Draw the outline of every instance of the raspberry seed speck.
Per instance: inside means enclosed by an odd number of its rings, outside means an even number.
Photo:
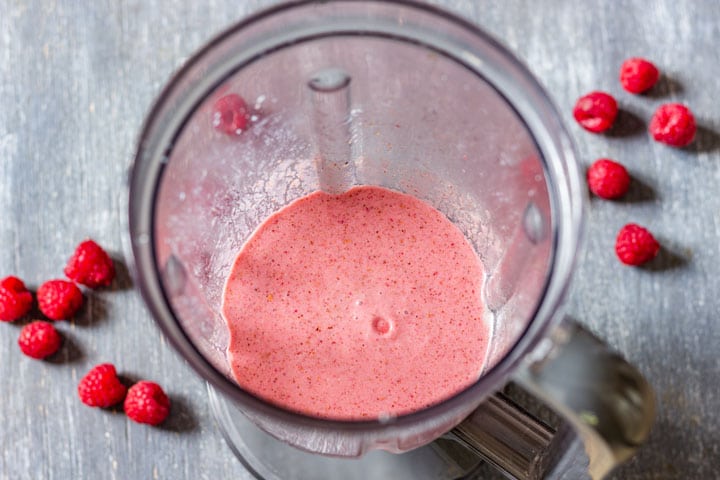
[[[23,282],[18,278],[11,275],[0,280],[0,321],[11,322],[25,316],[31,308],[32,304],[32,294],[28,291]]]
[[[120,382],[115,367],[111,364],[107,363],[98,365],[91,369],[81,380],[78,385],[77,389],[80,400],[87,406],[94,407],[106,408],[119,403],[125,398],[127,391],[127,387]]]
[[[662,105],[656,110],[649,124],[649,131],[656,141],[675,147],[683,147],[689,145],[695,137],[697,128],[694,116],[689,108],[681,104],[675,103],[671,103]]]
[[[73,281],[91,288],[106,287],[110,285],[115,275],[115,269],[113,261],[107,253],[97,243],[90,239],[80,242],[69,260],[64,270],[65,275]]]
[[[576,103],[573,112],[574,117],[579,124],[588,131],[595,133],[599,133],[607,130],[613,125],[618,113],[618,106],[616,101],[611,95],[597,90],[579,98]]]
[[[62,342],[62,338],[55,328],[51,323],[43,321],[34,321],[22,327],[18,340],[18,344],[22,352],[29,357],[36,359],[42,359],[51,355],[57,352]]]
[[[229,94],[220,98],[214,103],[212,111],[212,124],[215,129],[229,135],[240,135],[247,125],[248,117],[248,109],[244,100],[238,94]]]
[[[53,320],[59,320],[68,319],[74,316],[82,305],[83,301],[82,291],[73,283],[68,281],[58,279],[45,282],[38,289],[37,294],[38,304],[41,311],[44,315]]]
[[[604,199],[616,199],[623,196],[629,189],[631,178],[624,166],[610,159],[604,158],[596,161],[590,166],[587,172],[587,177],[588,185],[592,193]]]
[[[643,264],[651,260],[656,257],[660,249],[660,245],[651,233],[643,227],[636,224],[626,224],[619,232],[616,239],[615,250],[618,257],[623,264],[636,266]]]
[[[153,382],[147,381],[141,381],[130,387],[128,391],[124,404],[124,410],[127,416],[135,422],[153,425],[157,425],[163,422],[168,416],[170,407],[170,401],[168,397],[159,385]]]
[[[638,94],[646,91],[653,87],[659,79],[660,73],[656,66],[647,60],[635,56],[624,61],[620,70],[620,81],[624,89],[628,92]]]

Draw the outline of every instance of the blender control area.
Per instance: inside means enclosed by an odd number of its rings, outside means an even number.
[[[388,479],[677,479],[720,477],[717,359],[720,262],[720,196],[720,123],[716,111],[718,65],[716,8],[710,2],[664,1],[650,9],[646,2],[555,2],[550,10],[526,1],[345,1],[168,3],[21,4],[0,0],[0,55],[0,246],[0,278],[20,276],[0,283],[0,378],[0,480],[85,478]],[[77,253],[63,272],[72,248],[90,237],[111,254],[93,278],[80,271],[93,261]],[[118,369],[105,384],[113,399],[93,397],[87,371],[108,362]],[[43,282],[66,277],[82,284],[63,311],[59,281],[51,299]],[[31,320],[54,319],[51,339],[31,338]]]

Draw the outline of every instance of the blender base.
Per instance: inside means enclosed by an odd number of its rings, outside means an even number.
[[[450,440],[440,440],[403,454],[394,454],[382,451],[373,451],[357,459],[328,457],[303,451],[278,440],[261,430],[230,402],[224,398],[208,384],[208,394],[211,411],[218,424],[227,443],[243,465],[256,478],[262,480],[355,480],[378,479],[409,480],[454,480],[476,478],[473,474],[482,464],[481,460],[465,451]]]

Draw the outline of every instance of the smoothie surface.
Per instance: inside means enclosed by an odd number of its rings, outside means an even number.
[[[436,209],[414,197],[379,187],[359,186],[337,196],[319,192],[298,199],[270,216],[253,234],[239,252],[226,283],[223,299],[223,312],[230,334],[228,353],[233,376],[242,388],[276,405],[308,415],[337,420],[358,420],[410,413],[447,399],[478,380],[489,343],[489,325],[484,321],[481,294],[483,275],[481,262],[461,231]]]

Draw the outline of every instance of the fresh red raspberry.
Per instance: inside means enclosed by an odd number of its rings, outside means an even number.
[[[626,224],[619,232],[616,240],[615,249],[617,255],[621,262],[627,265],[640,265],[653,259],[658,253],[660,249],[660,245],[651,233],[646,229],[636,224]]]
[[[19,347],[24,354],[35,359],[42,359],[57,352],[62,342],[62,338],[55,328],[51,323],[42,321],[34,321],[22,327],[18,341]]]
[[[590,132],[599,133],[608,130],[613,124],[617,116],[618,108],[616,100],[610,95],[604,92],[599,91],[595,91],[579,98],[576,103],[573,112],[574,117],[581,126]]]
[[[631,179],[627,171],[623,165],[607,158],[603,158],[596,161],[590,166],[587,172],[587,179],[590,190],[596,195],[605,199],[615,199],[624,195],[629,189]]]
[[[170,404],[169,399],[160,386],[154,382],[146,381],[140,381],[129,388],[124,404],[124,410],[127,416],[135,422],[153,425],[157,425],[163,422],[169,414]]]
[[[23,282],[19,278],[12,276],[8,276],[0,281],[0,321],[10,322],[19,319],[28,313],[32,305],[32,294],[28,291]]]
[[[656,141],[675,147],[684,147],[691,143],[695,137],[697,129],[695,119],[690,109],[681,104],[673,103],[662,105],[658,108],[651,119],[649,126],[649,131]]]
[[[38,304],[41,311],[44,315],[53,320],[61,320],[71,318],[77,311],[82,306],[83,300],[82,292],[74,283],[63,280],[51,280],[42,284],[38,289],[37,294]]]
[[[0,281],[0,287],[6,288],[13,291],[18,292],[23,292],[28,291],[23,281],[17,277],[13,276],[8,276],[1,280]]]
[[[630,58],[623,62],[620,71],[620,81],[624,89],[628,92],[638,94],[646,91],[653,87],[658,81],[660,74],[658,69],[650,62],[642,58],[634,57],[636,58]]]
[[[81,401],[87,406],[105,408],[120,403],[125,397],[127,393],[127,387],[120,382],[115,367],[111,364],[107,363],[98,365],[91,369],[80,381],[78,385],[78,394]]]
[[[76,282],[91,288],[106,287],[110,285],[115,275],[115,270],[113,262],[109,255],[93,240],[89,239],[79,244],[65,267],[64,272],[68,278]]]
[[[229,94],[220,98],[214,103],[212,111],[212,124],[215,129],[229,135],[240,135],[247,125],[248,110],[245,102],[238,94]]]

